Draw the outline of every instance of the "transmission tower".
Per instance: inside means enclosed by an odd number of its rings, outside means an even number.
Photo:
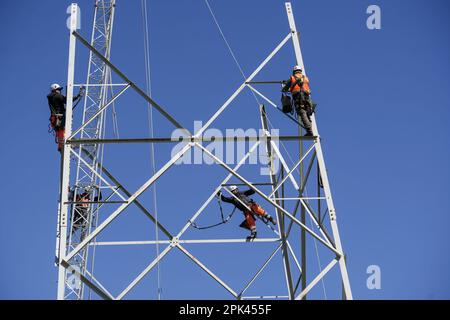
[[[62,155],[60,207],[58,213],[57,259],[58,269],[58,299],[74,298],[79,299],[91,298],[84,288],[104,299],[123,299],[172,251],[177,250],[183,254],[223,288],[234,299],[305,299],[332,269],[338,269],[339,281],[342,285],[342,298],[353,299],[337,222],[337,218],[330,187],[315,115],[311,115],[313,136],[303,136],[298,117],[284,114],[297,131],[295,135],[272,135],[271,130],[270,112],[279,112],[279,107],[257,86],[272,85],[277,81],[254,81],[256,77],[281,49],[291,42],[297,64],[304,68],[299,37],[290,2],[285,4],[290,29],[282,40],[264,60],[200,129],[193,134],[110,61],[110,47],[115,5],[114,1],[96,1],[94,21],[91,42],[87,41],[77,30],[78,8],[76,4],[71,5],[71,20],[67,91],[66,138]],[[184,134],[186,144],[135,191],[128,190],[104,165],[102,158],[102,147],[106,144],[147,143],[168,143],[181,141],[170,138],[107,138],[104,133],[106,112],[114,107],[114,101],[129,89],[133,90],[173,126]],[[176,162],[193,149],[200,150],[228,173],[180,230],[171,231],[158,220],[154,212],[149,211],[138,198],[172,167]],[[204,216],[205,209],[214,199],[218,191],[228,192],[228,187],[233,179],[239,181],[232,183],[249,187],[263,200],[267,211],[273,211],[279,223],[271,230],[273,237],[259,237],[249,243],[245,239],[186,239],[186,232]],[[213,141],[203,135],[245,88],[266,102],[259,105],[259,120],[263,134],[256,137],[223,137],[220,141],[237,143],[244,140],[253,144],[233,168],[201,143]],[[241,288],[234,288],[186,248],[188,244],[209,245],[214,244],[239,245],[273,244],[274,248],[271,254],[263,259],[261,265]],[[124,288],[106,288],[93,273],[94,267],[95,248],[99,246],[139,246],[143,245],[161,245],[165,248]],[[97,237],[120,215],[133,205],[137,207],[164,236],[165,240],[98,241]],[[81,124],[73,131],[72,99],[74,90],[75,54],[77,41],[89,51],[90,57],[86,86],[87,90]],[[270,263],[280,252],[286,292],[248,295],[248,291]],[[264,148],[268,160],[265,166],[269,173],[268,189],[262,189],[263,183],[256,183],[238,171],[259,147]],[[317,258],[321,249],[327,252],[329,260],[323,269],[320,263],[318,272],[307,271],[309,258],[314,256],[308,248],[308,243],[315,245]],[[122,79],[117,94],[112,93],[111,73]],[[297,142],[297,147],[290,150],[297,153],[291,157],[284,142]],[[87,191],[88,197],[78,201],[76,196]],[[276,169],[275,160],[281,162],[281,170]],[[76,163],[76,169],[71,169],[71,163]],[[102,207],[102,218],[97,214]],[[79,224],[75,217],[82,218]],[[82,207],[82,213],[75,211]]]

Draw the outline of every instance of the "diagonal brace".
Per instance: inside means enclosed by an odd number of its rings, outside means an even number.
[[[77,32],[73,31],[73,35],[86,47],[115,72],[123,81],[127,83],[141,96],[156,109],[177,128],[183,130],[187,136],[191,136],[190,132],[185,128],[167,112],[157,103],[151,98],[139,87],[133,82],[114,65],[110,61],[91,45]]]
[[[231,169],[228,165],[214,155],[208,150],[201,145],[195,142],[195,146],[201,149],[209,156],[228,171],[240,180],[246,184],[267,201],[277,208],[281,210],[284,214],[292,220],[308,233],[315,238],[324,245],[339,256],[342,256],[342,253],[335,248],[329,244],[318,235],[310,229],[304,224],[288,212],[281,206],[279,205],[239,174]]]
[[[63,260],[69,261],[102,231],[120,214],[139,196],[146,190],[162,175],[180,158],[189,150],[192,148],[192,143],[189,143],[166,163],[163,167],[159,170],[132,195],[127,200],[128,202],[122,205],[114,212],[99,226],[88,236],[70,253]]]

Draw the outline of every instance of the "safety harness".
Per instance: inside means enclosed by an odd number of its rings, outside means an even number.
[[[63,123],[64,115],[65,114],[60,114],[56,113],[56,110],[50,102],[48,102],[51,111],[50,122],[48,125],[48,133],[52,134],[55,138],[55,142],[58,143],[58,139],[55,131],[64,127],[65,123]],[[84,88],[82,86],[80,89],[80,93],[73,106],[72,109],[73,111],[82,99],[80,98],[82,97],[84,92]]]

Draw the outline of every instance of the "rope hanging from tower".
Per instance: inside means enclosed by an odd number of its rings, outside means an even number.
[[[225,224],[230,221],[235,212],[237,208],[238,207],[234,207],[230,214],[229,214],[225,217],[223,210],[222,203],[222,202],[219,196],[218,198],[218,202],[221,218],[221,222],[210,225],[204,226],[200,226],[196,223],[193,221],[189,221],[191,226],[196,229],[201,230],[209,229],[215,227]]]
[[[150,97],[152,95],[151,82],[150,62],[149,39],[149,32],[147,7],[146,0],[141,0],[141,11],[143,22],[144,45],[145,61],[145,65],[146,85],[147,93]],[[155,217],[155,229],[156,251],[156,257],[159,257],[160,253],[159,242],[159,232],[158,227],[159,223],[158,218],[157,195],[156,186],[156,181],[152,186]],[[151,138],[155,137],[154,136],[154,127],[153,116],[152,112],[153,108],[149,102],[147,110],[149,133]],[[157,293],[158,297],[158,300],[161,300],[162,290],[160,272],[161,274],[159,258],[157,264],[157,283],[158,289]],[[151,164],[152,174],[155,175],[156,173],[155,157],[154,144],[150,144],[150,150]]]

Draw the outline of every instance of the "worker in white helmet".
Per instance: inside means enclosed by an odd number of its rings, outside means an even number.
[[[303,125],[307,131],[305,135],[308,136],[313,136],[311,120],[311,116],[314,110],[313,111],[314,106],[311,100],[310,93],[309,80],[307,76],[303,74],[303,70],[300,66],[296,65],[293,69],[293,74],[288,81],[285,82],[285,85],[282,90],[284,92],[290,91],[296,108],[297,114],[299,115]]]
[[[55,83],[50,86],[50,92],[47,96],[49,106],[51,114],[49,119],[51,128],[54,130],[58,147],[58,151],[61,151],[64,141],[65,124],[66,102],[66,97],[61,93],[63,88],[59,84]],[[74,102],[80,99],[84,92],[84,88],[80,86],[80,91],[73,99]]]
[[[277,224],[276,220],[271,216],[260,206],[252,199],[248,197],[256,192],[251,189],[241,192],[236,185],[230,186],[230,190],[233,195],[232,197],[225,197],[219,190],[218,196],[220,196],[221,200],[225,202],[230,203],[237,207],[241,211],[244,213],[245,219],[240,226],[251,231],[251,235],[247,237],[248,242],[256,238],[257,232],[256,230],[255,215],[259,216],[275,225]]]

